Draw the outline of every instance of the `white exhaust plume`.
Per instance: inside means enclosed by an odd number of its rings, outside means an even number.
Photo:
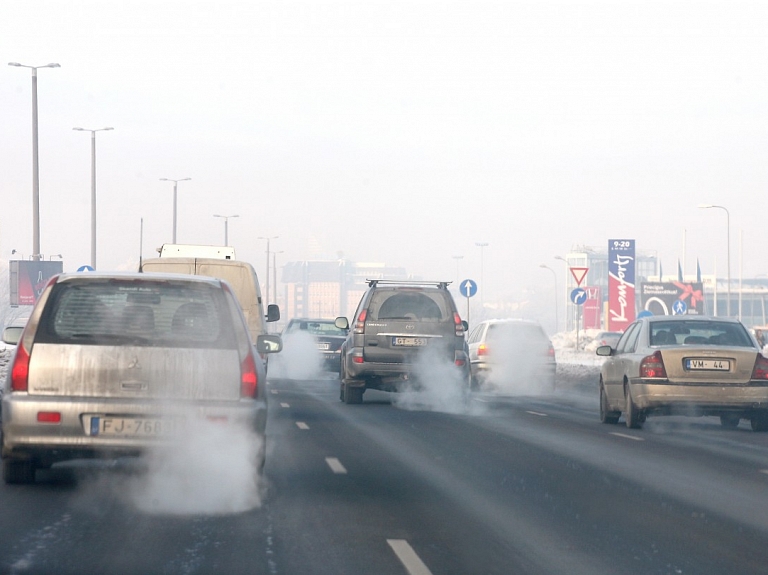
[[[283,336],[283,351],[270,357],[269,377],[301,380],[316,379],[322,377],[322,356],[317,347],[317,342],[311,334],[304,332],[297,331]]]

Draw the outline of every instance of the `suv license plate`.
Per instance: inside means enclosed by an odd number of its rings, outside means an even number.
[[[410,347],[421,346],[427,346],[427,338],[407,337],[392,337],[392,346],[406,346]]]
[[[177,421],[173,419],[143,418],[122,417],[91,417],[91,436],[124,436],[143,437],[166,436],[175,434]]]
[[[726,371],[730,371],[730,360],[698,359],[685,359],[685,366],[687,370],[703,370]]]

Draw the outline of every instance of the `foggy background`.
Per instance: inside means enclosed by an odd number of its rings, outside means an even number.
[[[273,236],[271,251],[282,251],[277,262],[334,257],[402,266],[422,278],[455,280],[457,275],[480,280],[480,242],[489,242],[483,253],[485,300],[533,285],[552,290],[552,275],[539,264],[552,266],[562,290],[565,268],[552,256],[566,254],[574,244],[605,248],[608,238],[636,238],[638,250],[656,250],[669,273],[686,254],[689,274],[699,256],[703,273],[725,275],[726,223],[723,211],[696,209],[699,203],[721,204],[730,209],[732,276],[738,278],[739,234],[743,230],[745,276],[768,273],[762,250],[765,183],[768,178],[767,106],[768,6],[761,2],[510,2],[133,1],[124,3],[72,0],[66,3],[35,0],[0,4],[0,260],[32,254],[31,70],[7,66],[8,61],[37,66],[57,61],[61,69],[38,69],[41,253],[63,255],[65,272],[90,262],[90,134],[71,129],[115,127],[97,137],[98,269],[135,269],[139,258],[141,217],[144,221],[143,256],[151,258],[162,243],[171,241],[173,184],[159,178],[193,178],[178,184],[178,243],[223,244],[224,222],[212,214],[240,215],[229,221],[229,243],[263,275],[266,244],[259,236]]]

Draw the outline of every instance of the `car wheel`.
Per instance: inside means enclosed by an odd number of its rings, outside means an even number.
[[[600,381],[600,421],[605,424],[617,424],[620,417],[620,412],[610,411],[603,384]]]
[[[361,404],[363,401],[363,393],[365,388],[356,387],[352,387],[348,384],[342,384],[343,389],[342,394],[343,392],[344,397],[343,401],[347,404]]]
[[[758,432],[763,432],[768,431],[768,411],[761,411],[754,414],[751,419],[751,427],[753,431]]]
[[[33,461],[27,460],[3,459],[2,466],[3,479],[6,484],[25,484],[34,483],[35,479],[35,467]]]
[[[731,414],[724,414],[720,416],[720,422],[722,427],[726,429],[736,429],[739,424],[741,419],[739,415]]]
[[[644,418],[632,399],[629,384],[625,385],[625,409],[626,427],[633,429],[641,429],[644,421]]]

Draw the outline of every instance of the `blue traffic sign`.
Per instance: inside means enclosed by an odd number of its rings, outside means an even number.
[[[640,319],[644,317],[652,317],[653,315],[653,313],[648,310],[643,310],[637,314],[637,319]]]
[[[94,268],[89,265],[81,265],[77,270],[77,272],[84,272],[95,271]]]
[[[678,300],[673,303],[672,307],[673,315],[685,315],[687,311],[687,305],[685,301],[681,300]]]
[[[477,293],[478,287],[477,283],[473,280],[469,279],[465,279],[460,283],[459,288],[461,295],[468,298],[473,296]]]
[[[577,305],[582,305],[586,302],[587,298],[587,294],[585,289],[581,288],[576,288],[570,292],[570,298],[573,303]]]

